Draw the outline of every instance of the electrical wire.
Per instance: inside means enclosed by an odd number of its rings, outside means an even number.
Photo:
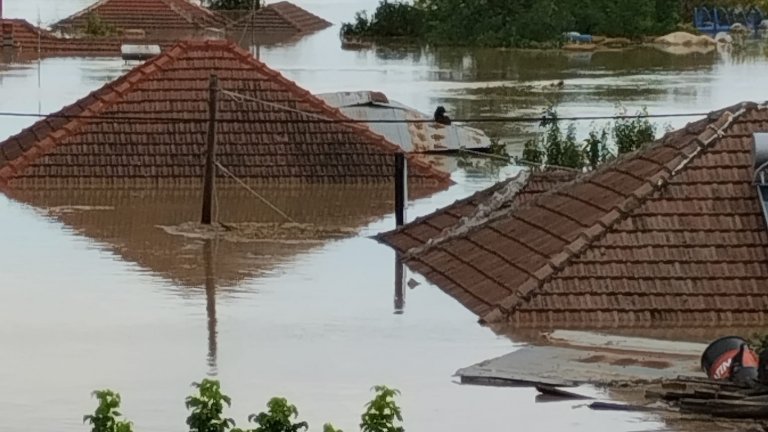
[[[560,117],[555,118],[546,116],[537,117],[515,116],[483,117],[454,119],[453,122],[460,123],[539,123],[547,121],[569,122],[607,120],[650,119],[689,117],[707,117],[710,113],[705,112],[697,113],[679,113],[597,116],[582,116]],[[151,116],[93,115],[54,113],[50,114],[13,112],[0,112],[0,117],[67,119],[100,120],[110,120],[116,122],[145,122],[155,124],[162,123],[195,124],[208,122],[208,118],[191,119]],[[434,119],[331,119],[264,101],[259,103],[274,105],[283,109],[297,112],[317,118],[298,121],[294,119],[271,119],[264,122],[273,123],[283,123],[332,124],[407,124],[434,123]],[[229,120],[218,118],[218,122],[225,123]],[[250,120],[255,123],[260,120]]]
[[[261,195],[255,191],[250,187],[242,180],[236,176],[230,171],[217,161],[216,160],[215,164],[224,174],[230,177],[234,180],[241,186],[277,213],[289,222],[295,223],[295,220],[293,219],[275,205]]]

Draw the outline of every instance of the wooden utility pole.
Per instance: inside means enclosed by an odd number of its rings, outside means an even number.
[[[215,176],[216,144],[216,130],[218,106],[219,86],[218,77],[214,74],[210,75],[209,98],[209,120],[207,138],[207,148],[204,172],[204,179],[202,209],[201,223],[205,225],[211,225],[213,218],[213,196]]]
[[[406,161],[404,153],[399,152],[395,154],[395,177],[394,181],[395,187],[395,205],[396,225],[397,227],[402,226],[405,222],[405,214],[406,192],[407,187],[406,178]]]
[[[215,247],[212,243],[212,240],[205,240],[203,247],[203,254],[205,277],[206,303],[208,338],[208,363],[211,375],[215,375],[217,371],[217,327],[216,304],[216,276],[214,260],[214,251]]]
[[[394,310],[394,314],[401,314],[404,312],[405,302],[405,292],[404,288],[405,284],[405,273],[400,252],[396,252],[395,265],[395,287]]]

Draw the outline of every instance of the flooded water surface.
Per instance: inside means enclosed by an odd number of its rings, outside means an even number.
[[[90,391],[108,387],[123,393],[124,411],[140,431],[184,431],[184,400],[191,382],[212,374],[235,401],[229,414],[243,424],[247,414],[261,410],[270,396],[286,396],[317,431],[327,420],[347,431],[354,431],[371,386],[384,383],[399,389],[408,431],[518,430],[620,431],[653,430],[664,427],[653,417],[620,413],[596,413],[569,403],[535,404],[533,390],[460,386],[451,378],[456,369],[515,349],[515,343],[478,325],[475,317],[447,295],[408,272],[420,285],[396,293],[394,252],[367,237],[393,227],[391,190],[305,188],[260,191],[302,224],[352,228],[353,232],[340,238],[305,241],[214,241],[170,234],[160,228],[198,219],[199,196],[193,191],[88,191],[26,190],[0,197],[0,348],[0,431],[84,431],[80,418],[94,407]],[[390,48],[346,52],[340,48],[337,26],[291,44],[253,48],[266,63],[313,92],[379,89],[395,100],[429,113],[440,103],[456,118],[539,114],[549,103],[557,101],[561,115],[611,115],[620,103],[632,111],[646,106],[653,113],[687,113],[714,110],[745,100],[766,100],[768,61],[761,45],[755,43],[740,51],[677,55],[651,49],[576,54],[493,50]],[[50,58],[39,61],[0,63],[0,112],[52,113],[121,75],[133,66],[115,58]],[[409,204],[410,220],[516,173],[516,168],[482,166],[457,169],[451,190]],[[90,0],[5,0],[5,15],[49,24],[86,6]],[[274,213],[247,194],[228,189],[219,193],[221,221],[266,223],[280,221]],[[336,23],[352,18],[355,10],[374,7],[376,0],[295,0],[300,5]],[[478,123],[473,125],[508,143],[513,154],[536,125]],[[32,123],[35,118],[1,116],[2,140]],[[658,127],[685,125],[687,118],[657,121]],[[563,90],[555,91],[550,84],[563,79]],[[591,125],[579,123],[581,134]]]

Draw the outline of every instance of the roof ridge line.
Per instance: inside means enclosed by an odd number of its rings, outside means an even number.
[[[71,119],[68,122],[53,130],[49,136],[27,149],[22,149],[22,153],[13,160],[8,160],[4,165],[0,166],[0,184],[8,184],[19,171],[56,148],[61,141],[76,133],[81,127],[87,123],[87,119],[79,118],[87,113],[96,114],[105,110],[121,99],[125,93],[154,74],[162,70],[160,63],[165,59],[175,59],[175,51],[187,44],[185,42],[181,42],[157,56],[137,66],[116,80],[107,83],[83,97],[25,128],[16,134],[11,136],[0,142],[0,152],[3,145],[29,133],[33,134],[36,127],[44,123],[48,123],[51,116]],[[67,111],[75,108],[79,111],[76,118],[67,117]],[[93,97],[96,101],[84,107],[79,104]],[[139,79],[134,79],[137,75]],[[93,109],[95,104],[97,108]]]
[[[394,229],[376,234],[373,238],[380,242],[383,242],[384,237],[405,231],[410,227],[422,222],[433,216],[437,213],[442,212],[456,205],[467,203],[471,201],[488,189],[482,189],[484,190],[479,190],[466,197],[456,200],[451,203],[439,208],[432,212],[418,217],[408,223]],[[499,182],[499,184],[513,182],[518,179],[523,170],[520,171],[520,172]],[[405,251],[408,253],[412,248]]]
[[[704,131],[696,136],[688,146],[695,145],[694,151],[685,156],[677,156],[664,166],[654,175],[647,177],[646,181],[615,207],[600,218],[590,227],[582,231],[575,240],[564,246],[562,252],[552,256],[539,268],[532,272],[535,276],[529,278],[519,286],[515,292],[498,302],[491,311],[479,319],[484,323],[492,323],[505,321],[523,301],[535,295],[535,291],[552,278],[556,274],[563,270],[570,261],[579,256],[591,246],[595,240],[601,238],[614,226],[625,219],[636,209],[642,205],[649,196],[667,186],[672,178],[689,165],[692,160],[717,139],[723,136],[723,132],[732,125],[734,119],[748,111],[746,106],[741,106],[736,112],[724,111],[719,118],[707,124]],[[723,125],[712,127],[723,119]],[[669,165],[673,162],[677,162],[671,169]]]
[[[430,239],[423,245],[414,247],[408,250],[403,254],[402,259],[407,260],[426,251],[437,247],[441,244],[451,240],[463,233],[472,230],[487,220],[492,214],[496,212],[507,202],[508,198],[514,197],[527,183],[531,176],[530,170],[522,170],[518,175],[514,177],[504,186],[493,193],[489,199],[478,205],[473,214],[463,217],[455,224],[446,228],[437,236]]]
[[[270,8],[293,27],[299,32],[302,32],[302,30],[298,24],[287,16],[281,11],[279,7],[274,7],[274,5],[281,3],[290,3],[286,1],[281,1],[267,5],[263,9]]]
[[[294,26],[299,33],[305,33],[301,26],[299,22],[295,21],[284,13],[285,11],[281,10],[281,5],[289,7],[301,12],[312,18],[322,22],[327,23],[330,27],[334,24],[324,18],[319,16],[303,7],[296,4],[290,1],[286,0],[282,0],[269,5],[266,7],[272,6],[272,9],[276,11],[280,16]]]
[[[98,1],[85,8],[74,13],[62,19],[57,21],[51,25],[51,29],[64,24],[61,23],[75,19],[87,14],[100,7],[114,0],[98,0]]]
[[[545,197],[557,194],[562,190],[588,176],[594,175],[613,166],[616,163],[627,159],[623,156],[604,165],[596,170],[585,172],[580,172],[578,176],[571,180],[555,186],[553,188],[539,194],[531,200],[515,206],[514,205],[504,208],[499,207],[497,211],[487,214],[486,219],[482,222],[493,222],[507,215],[511,212],[516,210],[527,209],[536,204]],[[432,247],[425,247],[426,243],[419,252],[419,254],[429,251]],[[472,232],[478,225],[469,228],[466,233]],[[412,259],[417,254],[411,253],[406,258]],[[455,237],[451,237],[443,240],[443,242],[455,239]],[[412,252],[415,247],[408,251]],[[560,167],[555,169],[561,170]],[[627,155],[635,154],[633,153]]]
[[[179,16],[185,20],[190,24],[196,26],[200,25],[188,14],[184,11],[180,10],[181,8],[174,4],[169,0],[158,0],[165,5]]]
[[[280,72],[271,68],[256,58],[250,53],[235,43],[230,41],[226,44],[244,60],[264,70],[276,80],[295,93],[300,100],[328,114],[335,116],[339,120],[351,120],[351,118],[345,115],[341,110],[330,105],[307,90],[302,88],[294,81],[287,78]],[[403,153],[408,161],[432,173],[439,183],[452,184],[450,173],[439,171],[429,164],[404,151],[400,146],[389,141],[383,136],[376,133],[363,123],[339,123],[339,126],[362,135],[384,150],[388,150],[394,153]]]
[[[195,16],[191,12],[191,8],[188,13],[187,9],[182,11],[183,7],[178,3],[183,3],[200,13],[205,15],[205,18],[216,21],[222,18],[220,15],[213,11],[200,5],[198,5],[188,0],[160,0],[164,3],[176,13],[186,19],[189,23],[204,29],[207,27],[206,22],[199,22]]]

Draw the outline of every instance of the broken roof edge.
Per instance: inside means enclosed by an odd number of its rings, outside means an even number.
[[[491,192],[493,193],[512,182],[520,182],[524,184],[528,181],[528,177],[521,179],[521,176],[525,170],[521,170],[520,172],[513,176],[501,181],[490,187],[476,192],[464,198],[456,200],[452,203],[437,209],[430,213],[416,218],[412,221],[393,230],[379,233],[370,237],[380,243],[396,249],[388,240],[392,236],[403,232],[429,219],[454,207],[471,202],[478,197],[486,193],[491,189],[495,189]]]
[[[579,256],[617,224],[624,220],[653,194],[667,187],[670,180],[684,169],[726,131],[738,117],[750,110],[766,109],[766,105],[745,102],[709,114],[706,118],[669,133],[660,139],[649,145],[619,158],[603,167],[578,177],[573,181],[556,188],[535,198],[529,205],[537,205],[550,196],[608,170],[617,168],[616,166],[640,156],[649,149],[666,144],[682,134],[696,135],[670,162],[660,167],[656,173],[643,181],[642,185],[595,222],[593,226],[583,229],[575,240],[565,245],[562,252],[552,256],[539,268],[533,270],[527,280],[518,286],[514,292],[494,305],[491,310],[480,318],[481,323],[492,323],[508,321],[511,316],[522,303],[529,300],[536,295],[541,286],[565,268],[570,261]]]
[[[509,202],[513,202],[514,197],[524,188],[531,176],[530,170],[521,170],[516,176],[491,193],[489,198],[484,202],[478,205],[472,215],[463,217],[454,225],[447,228],[439,235],[429,240],[423,245],[417,246],[407,251],[403,257],[403,259],[407,260],[454,238],[475,229],[487,220],[492,217],[494,213],[499,212],[504,204]],[[513,205],[507,208],[512,209],[517,207]]]

